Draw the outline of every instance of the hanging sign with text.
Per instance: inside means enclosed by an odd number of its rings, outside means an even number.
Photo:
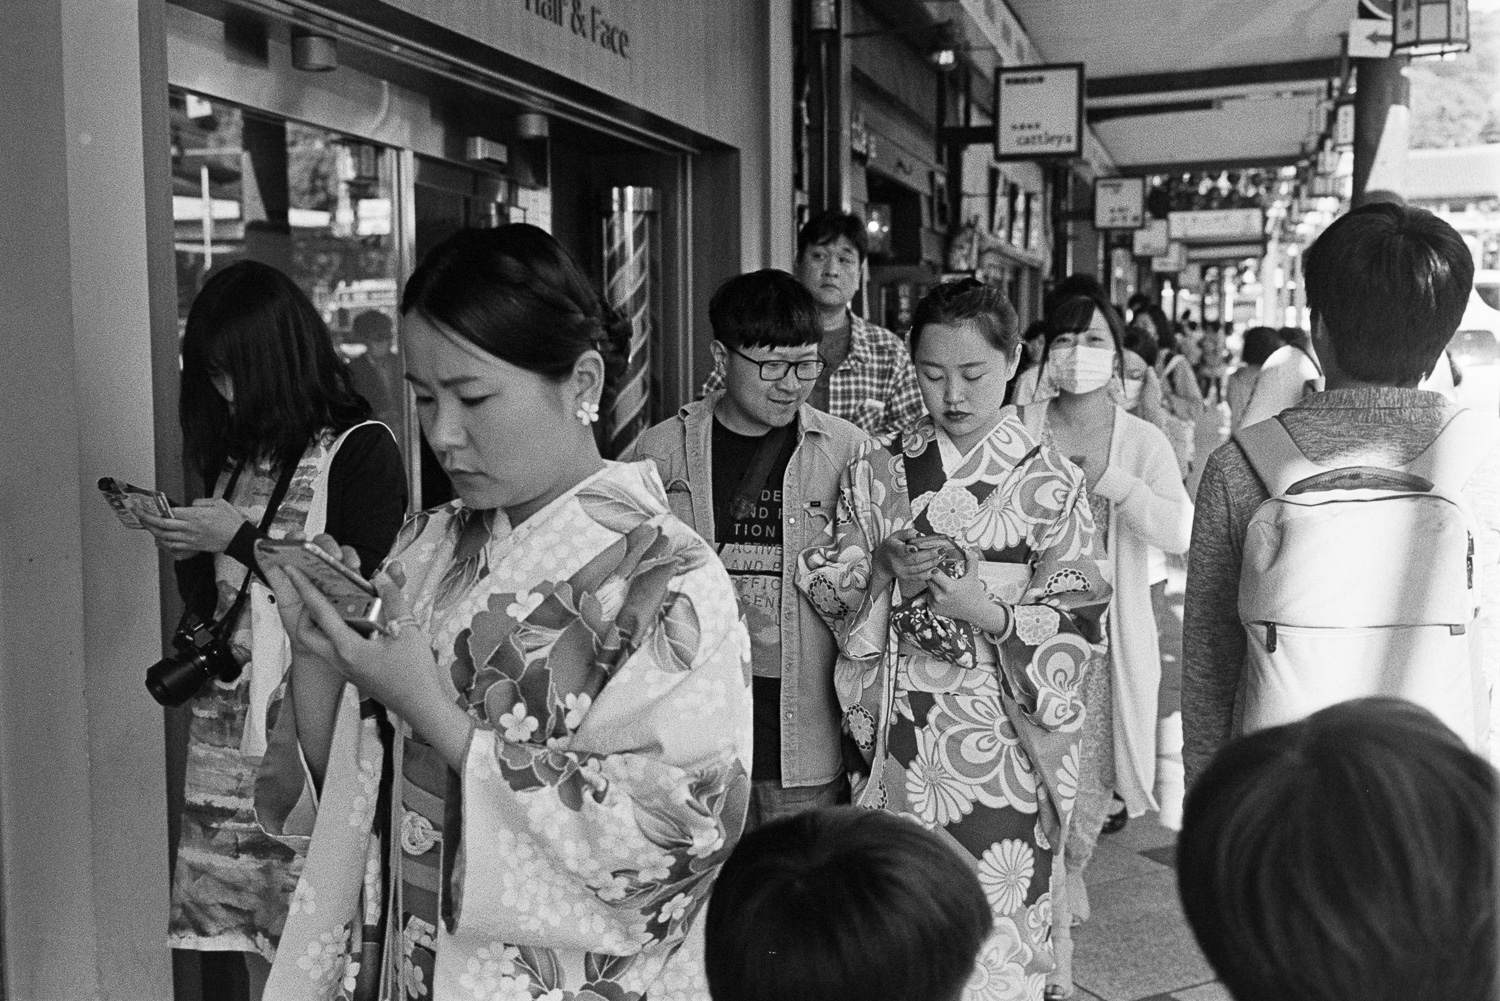
[[[1167,221],[1163,219],[1151,219],[1141,228],[1132,233],[1132,253],[1138,257],[1154,257],[1168,254],[1169,240]]]
[[[1098,230],[1114,229],[1123,230],[1140,229],[1144,224],[1145,177],[1114,177],[1094,179],[1094,227]]]
[[[1156,273],[1179,273],[1187,267],[1186,245],[1175,241],[1169,244],[1168,254],[1152,257],[1152,270]]]
[[[1265,211],[1259,207],[1181,211],[1171,211],[1167,217],[1171,240],[1195,243],[1238,242],[1262,239],[1265,231]]]
[[[995,117],[996,121],[995,156],[996,160],[1038,159],[1080,156],[1082,152],[1084,75],[1084,64],[1056,64],[996,70]]]

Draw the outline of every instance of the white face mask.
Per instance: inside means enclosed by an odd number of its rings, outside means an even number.
[[[1053,380],[1060,389],[1073,394],[1088,393],[1107,384],[1115,372],[1115,352],[1109,348],[1070,346],[1053,349],[1049,355],[1048,366]]]

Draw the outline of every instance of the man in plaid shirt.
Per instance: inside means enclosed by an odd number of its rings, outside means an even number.
[[[819,353],[828,365],[814,388],[808,404],[853,423],[871,435],[882,436],[906,429],[925,413],[912,360],[902,338],[853,314],[848,306],[858,290],[867,249],[866,229],[862,220],[854,214],[832,211],[813,217],[799,232],[796,277],[813,293],[823,330]],[[704,397],[723,389],[723,376],[717,370],[709,375],[701,391]]]

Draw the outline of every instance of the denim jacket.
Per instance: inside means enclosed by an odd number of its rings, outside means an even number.
[[[781,785],[790,788],[827,784],[841,775],[840,711],[833,688],[833,667],[838,652],[833,635],[794,583],[798,555],[809,547],[830,545],[840,477],[868,435],[852,424],[806,405],[799,409],[797,445],[788,464],[783,485],[783,566],[781,624]],[[672,512],[710,542],[715,540],[712,488],[711,444],[714,406],[719,394],[683,406],[677,415],[647,430],[622,457],[622,461],[653,460],[657,466]]]

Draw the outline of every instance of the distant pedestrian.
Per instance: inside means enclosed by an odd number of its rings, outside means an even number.
[[[1264,364],[1275,351],[1284,344],[1274,327],[1256,326],[1245,332],[1241,357],[1241,364],[1228,376],[1225,395],[1230,411],[1230,433],[1238,430]]]
[[[1305,331],[1295,327],[1282,327],[1278,333],[1284,342],[1263,363],[1253,391],[1244,409],[1240,426],[1249,426],[1269,418],[1298,403],[1307,396],[1323,390],[1325,385],[1323,369],[1311,338]]]

